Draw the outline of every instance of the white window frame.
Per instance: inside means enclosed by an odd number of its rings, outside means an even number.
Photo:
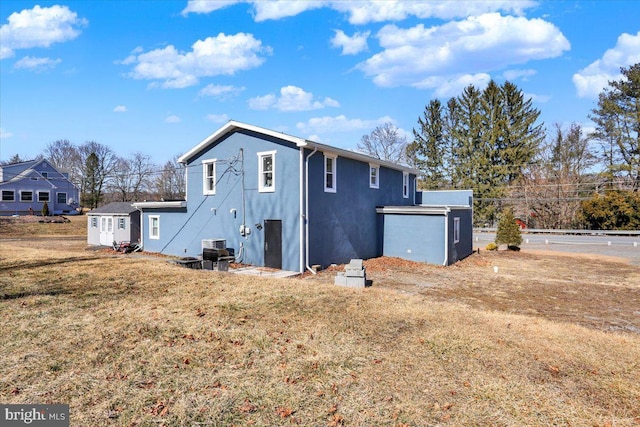
[[[216,195],[216,179],[217,181],[216,172],[216,159],[211,159],[207,160],[203,160],[203,195]],[[212,171],[212,175],[208,175],[209,166],[211,166]]]
[[[258,160],[258,192],[275,192],[276,174],[276,152],[274,149],[273,151],[257,152]],[[271,176],[271,185],[269,186],[266,185],[265,174],[269,172],[264,170],[264,159],[270,156],[272,160],[271,165],[272,165]]]
[[[118,218],[118,229],[121,230],[125,230],[126,226],[126,219],[124,218]]]
[[[20,191],[20,202],[34,202],[34,192],[30,190],[24,190]],[[29,200],[25,200],[24,195],[25,194],[30,194],[31,196]]]
[[[380,175],[380,167],[379,165],[370,163],[369,166],[369,186],[370,188],[379,189]]]
[[[453,236],[454,244],[459,242],[460,240],[460,218],[458,217],[454,217],[453,222]]]
[[[56,202],[59,204],[67,204],[67,200],[68,200],[66,192],[60,192],[56,193]],[[64,195],[64,201],[61,201],[60,199],[60,195]]]
[[[15,202],[16,198],[15,194],[15,190],[2,190],[1,199],[1,201],[6,202]],[[5,197],[5,195],[8,196],[10,192],[11,196],[11,198]]]
[[[324,191],[330,193],[337,193],[337,155],[325,153],[324,156]],[[330,173],[327,169],[327,164],[330,159],[331,161],[332,169]],[[327,186],[329,172],[331,175],[331,186]]]
[[[94,216],[92,217],[91,218],[91,227],[93,228],[97,228],[98,226],[98,218]]]
[[[158,215],[149,215],[149,239],[158,240],[160,239],[160,216]],[[154,234],[154,220],[157,221],[156,226],[157,230]]]
[[[38,190],[37,195],[38,202],[45,202],[49,203],[51,201],[50,198],[50,192],[48,191],[39,191]],[[41,197],[41,195],[43,195],[46,194],[46,200]]]
[[[407,172],[403,172],[403,198],[409,198],[409,173]]]

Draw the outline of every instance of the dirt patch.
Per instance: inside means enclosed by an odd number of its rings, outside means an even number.
[[[640,299],[640,269],[621,259],[589,255],[522,251],[517,253],[509,251],[488,252],[484,251],[448,267],[435,266],[394,258],[383,257],[364,261],[367,277],[377,287],[386,288],[436,301],[456,301],[479,309],[527,315],[576,324],[600,330],[640,333],[640,309],[637,303]],[[308,281],[332,282],[337,271],[343,271],[344,266],[336,266],[320,272],[315,276],[304,276]]]

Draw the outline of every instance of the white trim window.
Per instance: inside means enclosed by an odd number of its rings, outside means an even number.
[[[67,202],[67,193],[65,192],[58,192],[56,196],[57,196],[57,203],[60,204],[66,204]]]
[[[91,227],[93,228],[97,228],[98,226],[98,218],[94,216],[92,217],[91,218]]]
[[[259,192],[275,192],[276,168],[276,164],[275,159],[276,151],[270,151],[266,152],[258,152],[258,168],[259,166],[258,175],[258,188]]]
[[[379,182],[380,166],[376,164],[369,164],[369,184],[370,188],[373,188],[378,189],[379,187]]]
[[[458,217],[454,217],[453,228],[453,236],[454,244],[459,242],[460,240],[460,218]]]
[[[160,216],[158,215],[150,215],[149,218],[149,238],[157,240],[160,239]]]
[[[126,219],[124,218],[118,218],[118,229],[120,230],[124,230],[126,227]]]
[[[2,190],[2,197],[1,201],[6,202],[11,202],[15,201],[15,191],[13,190]]]
[[[38,196],[37,194],[38,200],[38,202],[49,202],[50,200],[50,193],[47,191],[38,191]]]
[[[203,161],[203,195],[215,195],[216,191],[216,159],[212,159]]]
[[[409,198],[409,176],[408,172],[403,172],[403,198]]]
[[[332,154],[328,154],[324,153],[324,191],[331,193],[336,193],[337,189],[337,171],[336,167],[337,163],[337,156]]]
[[[20,191],[20,201],[23,202],[33,202],[33,191]]]

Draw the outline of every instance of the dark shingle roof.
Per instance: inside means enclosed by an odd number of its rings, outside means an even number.
[[[106,205],[99,207],[88,212],[89,215],[94,214],[129,214],[138,210],[132,206],[132,202],[113,202]]]

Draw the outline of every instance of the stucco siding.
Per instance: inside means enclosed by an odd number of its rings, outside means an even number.
[[[445,260],[445,251],[444,247],[445,237],[445,215],[404,215],[384,214],[384,247],[383,252],[384,256],[397,257],[414,261],[442,265]]]
[[[449,248],[448,265],[452,264],[467,257],[473,253],[473,234],[472,213],[471,209],[466,209],[464,210],[452,210],[449,214]],[[455,219],[456,217],[460,218],[459,242],[454,242],[454,231]]]
[[[319,265],[325,267],[333,263],[345,263],[354,258],[366,259],[383,255],[376,207],[387,205],[409,205],[413,203],[413,197],[403,198],[403,172],[381,167],[379,171],[379,188],[370,188],[369,177],[369,164],[359,161],[337,156],[335,167],[336,171],[336,193],[325,192],[324,157],[323,152],[318,152],[309,159],[309,227],[310,265]],[[410,187],[409,194],[413,194],[413,175],[409,180]],[[311,152],[306,149],[306,156]]]
[[[185,212],[166,211],[160,213],[160,240],[153,240],[148,237],[148,214],[155,214],[150,210],[145,210],[144,242],[146,250],[182,256],[198,256],[202,253],[201,246],[202,239],[222,238],[243,262],[254,265],[264,265],[264,220],[282,220],[282,269],[298,271],[300,267],[299,150],[291,144],[272,137],[255,134],[249,131],[239,131],[222,138],[214,145],[192,157],[187,165],[187,206]],[[260,192],[258,182],[259,152],[274,152],[275,166],[275,192]],[[215,160],[215,194],[203,194],[203,161]],[[239,229],[244,224],[250,233],[242,236]]]

